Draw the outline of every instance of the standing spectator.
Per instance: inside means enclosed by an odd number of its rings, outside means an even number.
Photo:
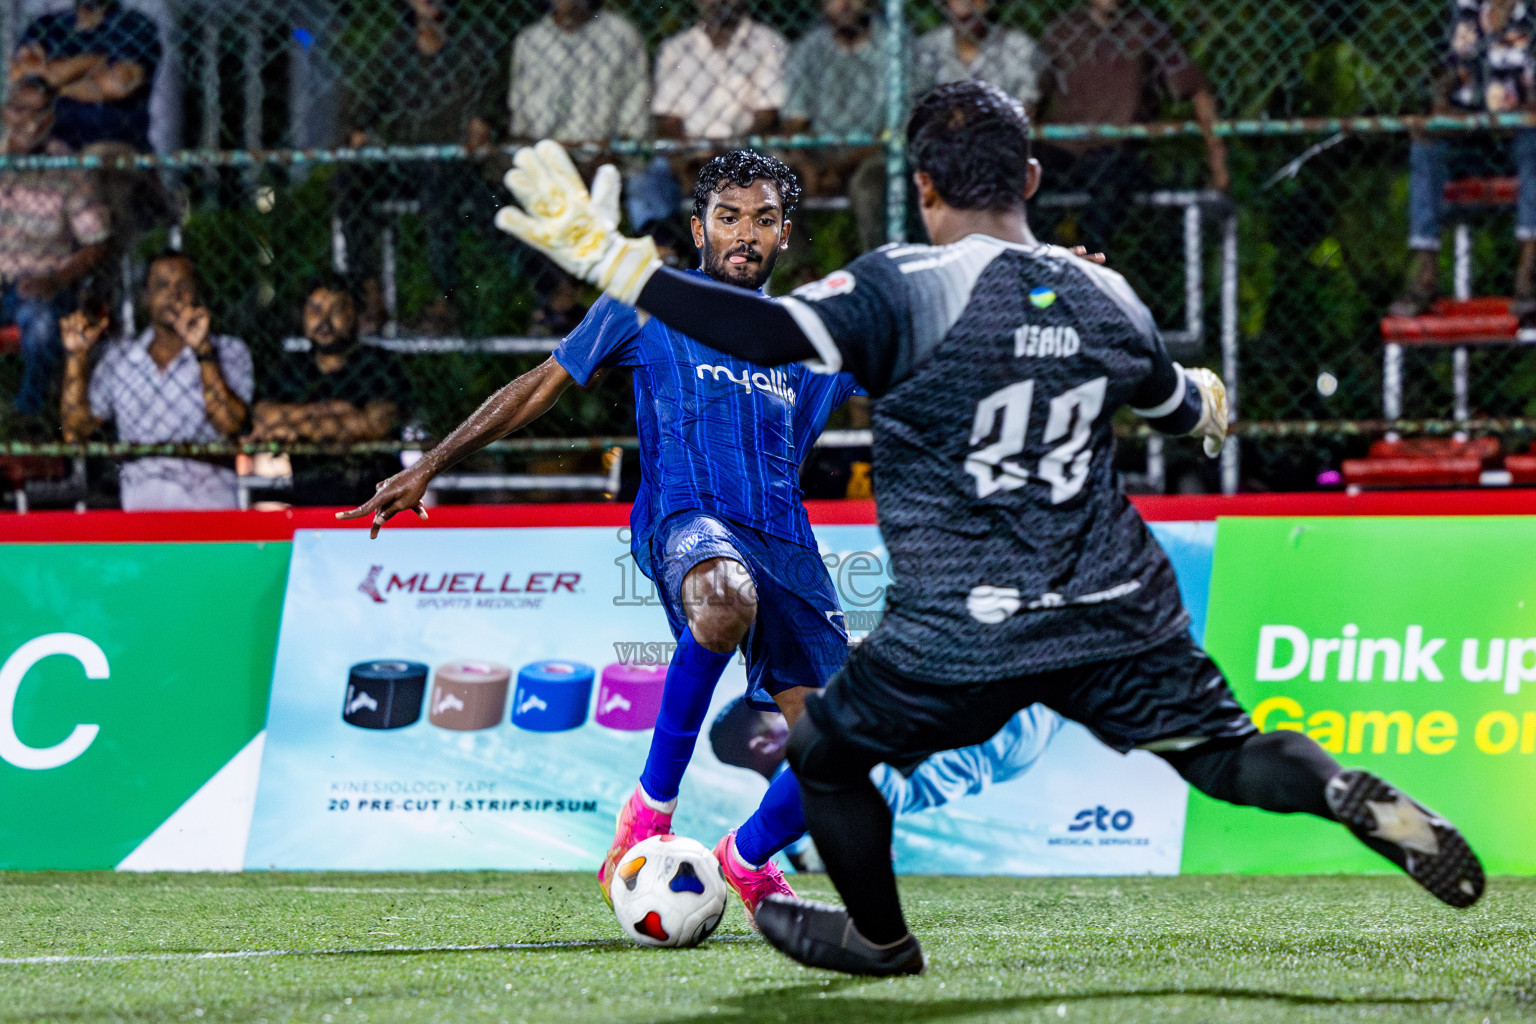
[[[948,23],[920,37],[914,47],[911,81],[913,95],[921,95],[938,85],[970,78],[988,81],[1020,101],[1032,112],[1039,97],[1039,53],[1033,38],[1021,31],[996,25],[991,0],[945,0],[943,9]]]
[[[494,141],[502,103],[502,66],[483,26],[457,10],[454,0],[407,0],[402,27],[379,52],[360,66],[359,77],[345,92],[341,119],[348,146],[462,144],[472,151],[487,150]],[[335,180],[349,255],[372,278],[367,319],[380,319],[381,220],[394,214],[379,207],[386,200],[417,201],[427,226],[430,270],[440,296],[428,305],[419,326],[424,333],[447,333],[457,324],[452,304],[459,284],[458,235],[462,228],[488,225],[501,201],[477,166],[456,161],[435,160],[403,165],[345,164]]]
[[[1116,0],[1090,0],[1085,4],[1052,20],[1042,36],[1041,47],[1050,67],[1044,88],[1046,120],[1062,123],[1124,126],[1157,118],[1162,92],[1178,99],[1190,99],[1205,142],[1209,180],[1213,189],[1225,191],[1229,184],[1225,143],[1213,132],[1218,113],[1211,85],[1168,27],[1145,10]],[[1054,189],[1088,191],[1092,199],[1084,222],[1089,246],[1100,245],[1121,220],[1125,200],[1147,182],[1141,146],[1096,140],[1038,146],[1036,152]]]
[[[140,12],[124,9],[118,0],[75,0],[73,10],[43,14],[24,29],[11,65],[11,81],[30,76],[41,77],[59,91],[54,135],[71,148],[88,152],[100,152],[92,148],[111,143],[130,153],[149,150],[150,91],[161,54],[159,31],[153,20]]]
[[[396,354],[359,344],[357,297],[352,287],[340,278],[328,277],[317,281],[309,290],[302,313],[304,336],[310,341],[310,353],[291,353],[273,368],[262,400],[254,404],[252,441],[343,443],[382,440],[397,432],[402,413],[409,403],[410,384]],[[399,457],[384,455],[293,456],[293,504],[355,506],[373,495],[375,481],[399,472]]]
[[[784,66],[789,44],[777,31],[748,17],[742,0],[696,0],[699,17],[698,24],[661,42],[656,63],[656,87],[652,103],[657,135],[664,138],[724,139],[772,131],[786,98]]]
[[[614,138],[639,139],[646,135],[650,92],[648,55],[639,32],[627,19],[601,8],[601,0],[554,0],[549,14],[520,33],[513,45],[509,101],[512,137],[530,142],[549,137],[563,143],[604,142]]]
[[[1536,35],[1536,12],[1529,3],[1506,0],[1454,0],[1444,73],[1435,84],[1435,113],[1451,111],[1505,113],[1531,109],[1536,102],[1536,67],[1530,47]],[[1439,254],[1443,191],[1454,167],[1460,174],[1485,173],[1486,142],[1458,133],[1455,142],[1416,134],[1410,148],[1409,245],[1413,253],[1406,292],[1389,308],[1392,315],[1411,316],[1422,314],[1439,295]],[[1515,237],[1521,242],[1512,313],[1526,320],[1536,313],[1536,128],[1515,131],[1511,149],[1519,180]]]
[[[787,65],[788,93],[782,115],[785,132],[842,135],[858,134],[878,137],[886,126],[886,28],[872,13],[870,0],[823,0],[824,21],[810,29],[791,49]],[[885,171],[883,151],[876,145],[800,151],[796,169],[809,192],[817,195],[848,194],[864,249],[879,247],[885,240]]]
[[[101,262],[109,235],[108,213],[89,174],[72,169],[33,169],[0,171],[0,317],[20,328],[24,370],[14,408],[25,418],[41,415],[60,358],[59,319],[75,306],[77,282]],[[30,77],[15,81],[0,113],[4,128],[3,151],[9,155],[69,153],[68,147],[49,136],[54,124],[54,91],[42,78]]]
[[[182,253],[167,250],[149,263],[145,298],[152,324],[137,337],[109,341],[93,372],[89,367],[91,352],[107,330],[107,318],[78,311],[61,322],[66,359],[61,413],[66,440],[83,441],[108,421],[115,422],[119,441],[140,444],[219,442],[235,436],[245,423],[253,391],[253,365],[246,344],[237,338],[210,334],[211,315],[202,302],[195,264]],[[175,509],[222,509],[238,507],[238,487],[232,459],[148,457],[123,463],[120,472],[120,500],[124,510]]]

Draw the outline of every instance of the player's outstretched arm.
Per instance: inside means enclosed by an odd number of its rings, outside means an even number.
[[[411,511],[425,521],[427,514],[422,502],[429,484],[435,476],[487,445],[529,424],[549,410],[574,379],[553,357],[534,369],[518,377],[495,393],[446,438],[428,452],[414,465],[378,484],[376,494],[359,508],[337,514],[338,519],[347,520],[372,517],[370,537],[375,539],[384,523],[401,512]]]
[[[1220,454],[1229,424],[1229,409],[1225,388],[1220,378],[1206,368],[1186,369],[1165,360],[1142,385],[1140,394],[1133,398],[1132,411],[1146,419],[1153,428],[1165,434],[1199,436],[1208,457],[1215,458]]]

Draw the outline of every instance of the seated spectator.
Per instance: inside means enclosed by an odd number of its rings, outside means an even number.
[[[824,21],[810,29],[791,49],[787,65],[788,93],[782,114],[785,133],[879,136],[885,127],[887,102],[886,81],[885,27],[871,12],[872,0],[823,0]],[[811,195],[848,194],[865,250],[882,245],[886,238],[885,193],[886,173],[882,148],[877,145],[799,151],[795,157],[796,170]]]
[[[1472,112],[1506,113],[1531,109],[1536,102],[1536,62],[1530,48],[1536,33],[1536,17],[1530,5],[1492,0],[1454,0],[1445,70],[1435,84],[1435,113]],[[1406,291],[1390,308],[1392,315],[1413,316],[1423,313],[1439,295],[1439,252],[1443,190],[1454,168],[1459,175],[1488,173],[1484,162],[1487,141],[1458,132],[1453,140],[1415,135],[1410,148],[1409,245],[1412,254]],[[1536,313],[1536,128],[1516,130],[1510,147],[1519,179],[1515,234],[1521,245],[1512,312],[1527,321]]]
[[[166,251],[155,257],[148,267],[145,297],[151,323],[138,337],[110,340],[92,371],[89,356],[109,327],[106,311],[82,311],[67,316],[61,324],[66,360],[61,410],[65,439],[82,442],[108,422],[115,423],[118,441],[137,444],[224,442],[237,434],[245,423],[253,389],[253,364],[246,344],[235,337],[210,334],[211,316],[201,299],[201,286],[193,260],[180,252]],[[124,510],[189,509],[226,509],[238,507],[238,487],[232,457],[210,459],[150,457],[127,461],[120,467],[120,501]]]
[[[748,17],[742,0],[695,0],[700,18],[696,25],[661,42],[656,62],[656,85],[652,103],[657,135],[663,138],[726,139],[772,131],[786,96],[784,64],[788,51],[787,41],[777,31]]]
[[[25,418],[42,414],[60,357],[59,319],[76,306],[77,284],[101,262],[109,234],[108,213],[89,174],[72,169],[29,169],[0,171],[0,309],[0,318],[20,328],[24,370],[14,408]],[[40,78],[24,78],[14,83],[0,113],[5,132],[2,147],[6,154],[67,154],[69,149],[50,135],[54,120],[53,89]]]
[[[55,136],[72,148],[88,152],[102,144],[118,144],[130,151],[144,152],[149,150],[150,90],[161,55],[159,32],[153,20],[140,12],[125,9],[118,0],[75,0],[73,10],[43,14],[25,27],[11,65],[11,81],[29,76],[41,77],[59,91]]]
[[[910,83],[913,95],[920,95],[938,85],[969,78],[985,80],[1015,97],[1032,112],[1038,99],[1039,55],[1034,40],[1022,31],[996,25],[991,0],[945,0],[943,9],[948,23],[921,36],[914,45]]]
[[[72,10],[42,14],[24,28],[11,67],[11,81],[31,75],[43,78],[59,91],[54,136],[83,154],[110,157],[149,152],[151,90],[162,53],[159,28],[146,14],[125,8],[118,0],[76,0]],[[114,267],[122,252],[131,251],[144,231],[167,220],[172,205],[156,172],[114,168],[97,172],[103,197],[111,212],[113,235],[106,258]]]
[[[462,144],[471,151],[489,151],[495,140],[495,124],[502,120],[505,73],[483,22],[458,9],[455,0],[410,0],[402,24],[376,53],[357,59],[357,78],[344,91],[341,114],[343,137],[349,146],[380,145],[415,146]],[[369,308],[364,312],[372,330],[382,322],[382,292],[378,284],[382,265],[381,227],[392,214],[379,208],[384,201],[417,202],[427,227],[429,268],[438,294],[421,313],[416,327],[424,334],[447,334],[457,330],[456,294],[461,279],[458,240],[463,228],[487,231],[502,200],[477,164],[460,161],[433,160],[410,164],[343,164],[334,180],[351,267],[371,279]]]
[[[302,311],[303,331],[311,346],[309,353],[290,353],[270,371],[263,399],[254,406],[252,442],[309,442],[338,444],[383,440],[397,434],[402,414],[409,404],[410,384],[398,357],[388,351],[359,344],[357,297],[353,288],[340,278],[328,277],[311,286]],[[293,503],[301,505],[344,505],[352,508],[373,495],[375,482],[400,471],[398,455],[357,455],[293,456]]]
[[[1213,132],[1218,113],[1210,83],[1181,46],[1171,29],[1146,11],[1118,0],[1090,0],[1083,6],[1064,13],[1048,25],[1040,44],[1051,71],[1045,76],[1045,120],[1059,123],[1125,125],[1157,119],[1162,91],[1175,99],[1190,99],[1205,141],[1210,186],[1224,192],[1229,184],[1225,143]],[[1125,200],[1148,185],[1142,146],[1102,140],[1040,145],[1035,151],[1045,168],[1048,187],[1061,191],[1085,190],[1092,197],[1083,223],[1089,248],[1105,244],[1108,234],[1122,222]]]
[[[650,87],[647,50],[637,29],[623,17],[602,8],[600,0],[554,0],[549,14],[518,34],[513,47],[509,101],[512,137],[529,142],[549,138],[568,143],[644,138],[647,130]]]

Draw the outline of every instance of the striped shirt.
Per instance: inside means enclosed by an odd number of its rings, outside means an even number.
[[[859,389],[848,374],[820,375],[798,365],[769,368],[721,353],[650,318],[642,325],[634,309],[603,297],[554,353],[554,358],[583,386],[601,366],[632,367],[642,478],[632,513],[632,546],[643,569],[647,565],[651,530],[673,512],[697,510],[815,549],[816,544],[805,512],[798,469],[832,412]]]
[[[0,278],[8,281],[54,273],[77,251],[89,245],[105,242],[109,235],[108,213],[91,176],[80,170],[54,168],[0,171]],[[49,155],[66,155],[71,151],[60,143],[50,142],[45,152]]]

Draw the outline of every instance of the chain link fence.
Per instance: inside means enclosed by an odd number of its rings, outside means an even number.
[[[1043,239],[1102,249],[1147,300],[1179,358],[1221,369],[1239,399],[1241,440],[1216,467],[1188,444],[1147,439],[1128,419],[1121,463],[1136,484],[1157,489],[1310,488],[1386,430],[1499,432],[1508,448],[1523,447],[1536,406],[1536,355],[1515,344],[1407,345],[1389,360],[1380,322],[1414,272],[1451,296],[1511,295],[1522,262],[1515,197],[1508,187],[1445,208],[1439,257],[1410,254],[1411,164],[1420,168],[1419,207],[1442,180],[1514,176],[1531,87],[1525,6],[1494,0],[1363,0],[1301,4],[1283,0],[947,0],[703,0],[642,4],[619,0],[78,0],[73,5],[10,0],[0,6],[9,83],[0,177],[0,488],[37,504],[130,504],[190,491],[189,501],[347,501],[461,420],[495,389],[542,360],[595,296],[491,226],[516,144],[548,135],[573,145],[585,170],[612,159],[625,171],[627,229],[651,231],[680,264],[694,259],[684,203],[703,157],[745,143],[786,158],[808,184],[793,243],[770,287],[778,293],[825,273],[885,239],[919,236],[900,160],[899,125],[913,92],[969,72],[1001,84],[1036,109],[1046,182],[1030,213]],[[552,413],[463,466],[452,483],[479,498],[583,491],[622,495],[635,417],[628,383],[612,376],[596,388],[569,391]],[[835,448],[807,467],[808,493],[835,497],[848,485],[850,456]],[[1447,69],[1463,8],[1477,25],[1472,58]]]

